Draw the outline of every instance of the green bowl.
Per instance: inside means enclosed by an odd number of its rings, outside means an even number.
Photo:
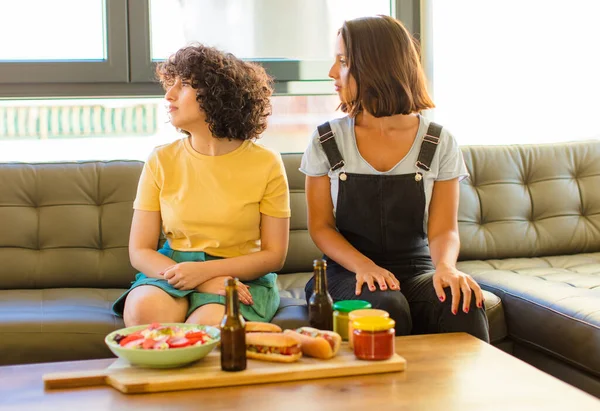
[[[187,347],[159,350],[128,348],[121,347],[113,338],[118,334],[123,335],[127,335],[140,330],[146,329],[149,325],[143,325],[130,327],[117,330],[108,334],[105,338],[105,343],[116,356],[123,359],[136,366],[151,368],[171,368],[183,366],[199,360],[208,355],[218,344],[220,340],[220,331],[217,327],[190,324],[180,323],[161,323],[161,325],[168,326],[176,326],[186,330],[194,329],[206,331],[214,340],[205,344]]]

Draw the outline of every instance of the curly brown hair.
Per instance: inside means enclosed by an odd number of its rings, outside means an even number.
[[[181,49],[157,66],[156,74],[165,89],[178,78],[189,81],[194,89],[198,90],[197,97],[200,107],[204,111],[209,128],[214,137],[244,140],[259,138],[267,126],[267,118],[271,113],[272,79],[260,65],[243,61],[232,54],[223,52],[215,48],[199,44],[195,44]]]

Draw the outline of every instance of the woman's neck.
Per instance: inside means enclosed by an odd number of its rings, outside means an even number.
[[[363,110],[356,116],[355,123],[357,126],[369,129],[375,129],[379,130],[381,134],[385,134],[396,131],[401,131],[413,128],[418,121],[418,114],[401,115],[403,114],[381,117],[376,117],[365,110]]]
[[[200,154],[210,156],[217,156],[224,155],[237,149],[243,142],[243,140],[236,139],[218,138],[214,137],[207,126],[205,130],[191,132],[190,142],[193,149]]]

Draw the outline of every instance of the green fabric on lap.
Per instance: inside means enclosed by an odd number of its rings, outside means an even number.
[[[247,285],[252,296],[254,304],[250,306],[240,303],[240,311],[244,318],[251,321],[258,321],[267,322],[271,320],[279,307],[280,299],[276,282],[277,274],[269,273],[257,279],[243,283]],[[112,307],[114,314],[122,317],[127,294],[136,287],[143,285],[156,286],[175,298],[188,298],[189,306],[186,318],[199,307],[208,304],[225,304],[225,297],[220,295],[198,292],[194,290],[179,290],[169,284],[166,280],[148,277],[142,273],[138,273],[129,290],[115,301]],[[193,262],[214,260],[221,258],[208,255],[203,252],[184,252],[173,250],[166,244],[159,252],[177,262]]]

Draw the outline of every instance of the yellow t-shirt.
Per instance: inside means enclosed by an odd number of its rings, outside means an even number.
[[[248,254],[260,250],[260,224],[261,214],[281,218],[290,218],[289,192],[287,179],[281,155],[248,140],[232,152],[218,156],[203,155],[193,150],[190,138],[184,138],[169,144],[157,147],[150,155],[142,171],[134,204],[134,209],[161,212],[163,230],[172,249],[182,251],[203,251],[211,255],[221,257],[233,257]]]

